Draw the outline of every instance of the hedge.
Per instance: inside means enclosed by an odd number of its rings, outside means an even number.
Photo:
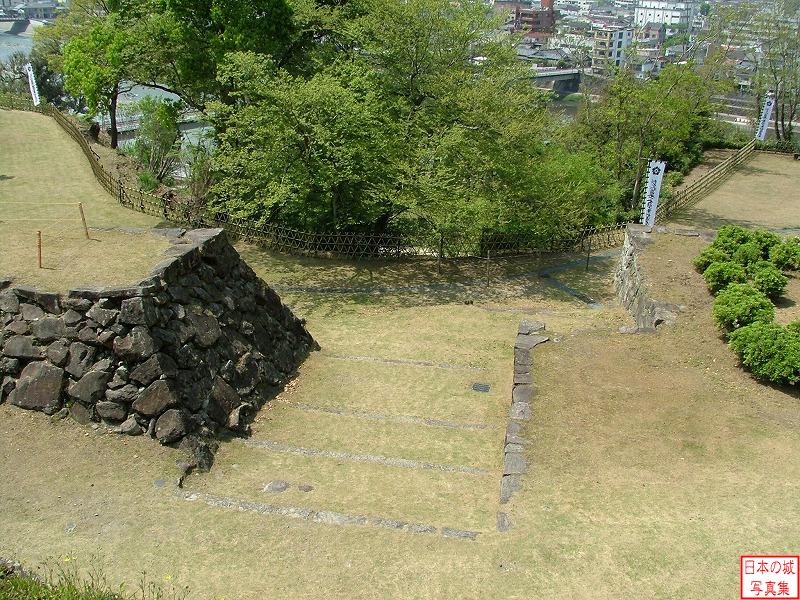
[[[730,331],[757,321],[770,322],[774,319],[775,313],[774,305],[765,294],[750,284],[744,283],[732,283],[719,293],[713,305],[713,317],[718,326]]]
[[[729,346],[739,357],[743,365],[759,378],[778,384],[795,384],[800,378],[800,336],[794,330],[774,323],[755,322],[730,333]]]

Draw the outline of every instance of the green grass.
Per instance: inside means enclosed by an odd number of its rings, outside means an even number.
[[[177,590],[148,580],[144,573],[135,590],[127,590],[123,584],[114,589],[110,586],[105,576],[95,569],[90,571],[90,575],[84,578],[79,573],[71,556],[65,556],[54,568],[51,562],[40,567],[41,574],[19,573],[7,571],[0,565],[0,597],[4,600],[182,600],[188,596],[188,590]]]
[[[165,238],[143,231],[159,224],[158,220],[120,207],[94,179],[88,162],[68,135],[62,131],[53,119],[34,113],[0,110],[0,148],[4,149],[0,170],[0,276],[11,277],[18,282],[60,292],[82,285],[112,285],[132,283],[145,277],[153,265],[159,262],[168,244]],[[37,231],[43,232],[43,269],[38,268]],[[77,203],[83,204],[91,239],[86,239]]]

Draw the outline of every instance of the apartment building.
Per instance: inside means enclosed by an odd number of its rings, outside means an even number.
[[[592,60],[592,69],[594,73],[603,76],[607,76],[615,69],[625,65],[626,50],[630,46],[634,36],[633,28],[610,26],[596,29],[594,33],[594,40]]]
[[[666,35],[670,36],[689,29],[694,21],[699,11],[699,2],[695,0],[638,0],[634,13],[634,25],[640,29],[649,23],[662,23],[666,25]]]

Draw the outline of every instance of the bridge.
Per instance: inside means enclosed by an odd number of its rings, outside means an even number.
[[[535,67],[531,69],[536,72],[532,77],[537,88],[552,91],[558,96],[562,97],[579,91],[582,73],[582,69],[562,69],[542,67]]]

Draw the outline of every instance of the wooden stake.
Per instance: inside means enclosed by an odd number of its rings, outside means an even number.
[[[81,202],[78,205],[81,217],[85,235],[87,239],[91,239],[90,236],[87,225],[84,210]]]
[[[589,269],[589,267],[591,254],[592,240],[591,233],[588,238],[588,244],[586,261],[586,265],[585,269],[587,273]]]
[[[37,240],[38,256],[38,266],[41,270],[43,268],[42,255],[42,232],[38,230],[37,234],[38,242]]]
[[[486,284],[488,288],[490,285],[490,252],[487,248],[487,253],[486,274]]]

